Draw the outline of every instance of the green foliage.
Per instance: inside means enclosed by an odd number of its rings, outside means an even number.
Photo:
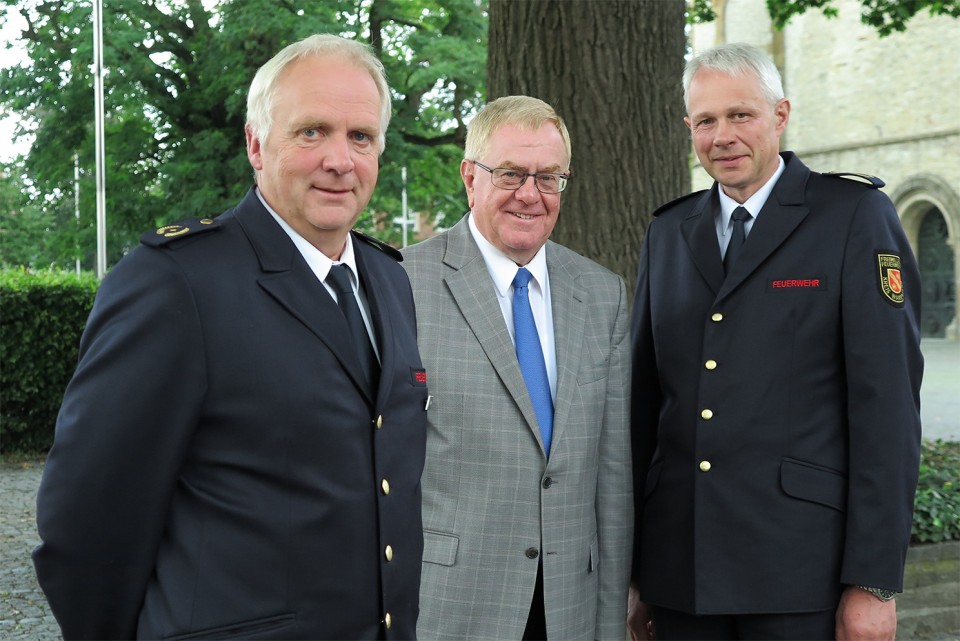
[[[925,440],[922,445],[920,473],[915,502],[915,508],[913,520],[912,541],[916,543],[932,543],[950,540],[960,540],[960,442],[930,441]]]
[[[908,21],[915,15],[925,9],[932,15],[944,15],[956,18],[960,17],[960,0],[860,0],[862,6],[861,21],[875,29],[881,37],[906,30]],[[794,15],[801,15],[809,9],[820,9],[827,18],[837,17],[837,9],[833,5],[833,0],[767,0],[768,11],[777,29],[782,29]]]
[[[861,0],[861,21],[875,29],[882,38],[892,33],[905,31],[911,18],[925,9],[932,15],[943,15],[956,18],[960,17],[960,0]],[[834,0],[766,0],[768,12],[776,28],[781,31],[794,16],[803,14],[808,10],[819,10],[828,18],[835,18],[838,14],[838,10],[834,5]],[[717,18],[714,9],[714,0],[689,0],[688,13],[688,21],[692,23],[710,22]]]
[[[304,0],[292,3],[269,0],[225,0],[214,5],[196,0],[112,0],[104,10],[105,165],[108,264],[114,264],[148,228],[193,216],[217,214],[237,202],[252,184],[252,171],[246,158],[244,132],[246,92],[256,69],[286,44],[315,32],[335,33],[370,43],[383,61],[394,92],[394,117],[381,165],[379,186],[359,226],[389,241],[400,236],[376,227],[401,212],[401,167],[407,166],[409,209],[443,217],[464,212],[457,169],[465,133],[463,123],[483,100],[486,51],[485,0]],[[70,268],[78,257],[90,268],[95,250],[95,195],[91,3],[81,0],[0,0],[0,8],[8,8],[28,21],[22,35],[29,62],[0,71],[0,106],[23,115],[22,132],[36,137],[29,153],[4,169],[22,189],[23,196],[16,208],[31,223],[12,225],[4,209],[3,230],[64,237],[61,256],[29,255],[19,249],[1,254],[2,264]],[[79,229],[74,218],[74,156],[79,157]]]
[[[45,451],[52,443],[54,426],[64,390],[75,368],[80,337],[94,300],[99,281],[91,275],[78,276],[48,271],[33,273],[22,270],[0,271],[0,352],[0,448],[4,453]]]

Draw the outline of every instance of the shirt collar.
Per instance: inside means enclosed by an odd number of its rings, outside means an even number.
[[[343,264],[347,265],[354,288],[358,287],[359,280],[351,234],[347,234],[345,244],[339,260],[335,262],[318,249],[295,230],[264,200],[257,188],[256,193],[262,204],[274,219],[291,239],[311,269],[320,281],[325,281],[331,267],[335,264]]]
[[[738,203],[724,192],[722,186],[718,188],[721,212],[722,229],[725,230],[729,227],[732,214],[737,207],[742,206],[749,212],[755,221],[772,191],[777,181],[785,169],[785,164],[782,157],[778,156],[778,168],[762,187],[742,204]]]
[[[468,220],[468,226],[484,260],[498,294],[502,297],[509,296],[511,287],[519,266],[511,259],[487,240],[476,226],[472,212]],[[541,291],[546,291],[548,282],[547,278],[546,249],[544,244],[528,264],[524,265],[531,274],[536,284],[540,287]]]

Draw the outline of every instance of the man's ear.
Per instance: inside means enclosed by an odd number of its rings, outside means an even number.
[[[254,133],[252,126],[248,123],[244,128],[246,140],[246,145],[248,160],[255,171],[261,171],[262,167],[261,142],[259,136]]]
[[[474,184],[476,177],[474,164],[470,161],[465,159],[461,161],[460,172],[465,188],[470,208],[472,209],[474,205]]]

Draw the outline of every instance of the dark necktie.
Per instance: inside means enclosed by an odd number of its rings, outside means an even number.
[[[517,358],[535,411],[546,453],[549,457],[552,434],[553,416],[553,403],[541,344],[529,301],[528,285],[532,275],[526,268],[519,268],[512,283],[514,288],[513,299],[513,315]]]
[[[326,280],[337,294],[339,308],[345,317],[351,333],[355,349],[358,355],[371,390],[375,392],[378,384],[379,374],[379,364],[368,334],[357,300],[350,282],[348,267],[344,264],[339,264],[331,267]]]
[[[745,228],[744,223],[752,216],[744,207],[737,207],[732,214],[731,218],[733,221],[733,231],[723,259],[724,272],[727,274],[739,255],[745,242]]]

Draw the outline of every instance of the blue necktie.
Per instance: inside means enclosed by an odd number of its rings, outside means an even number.
[[[543,352],[529,301],[528,284],[532,276],[526,268],[519,268],[513,282],[514,291],[513,298],[513,315],[517,358],[535,411],[546,453],[549,457],[553,422],[553,405]]]

